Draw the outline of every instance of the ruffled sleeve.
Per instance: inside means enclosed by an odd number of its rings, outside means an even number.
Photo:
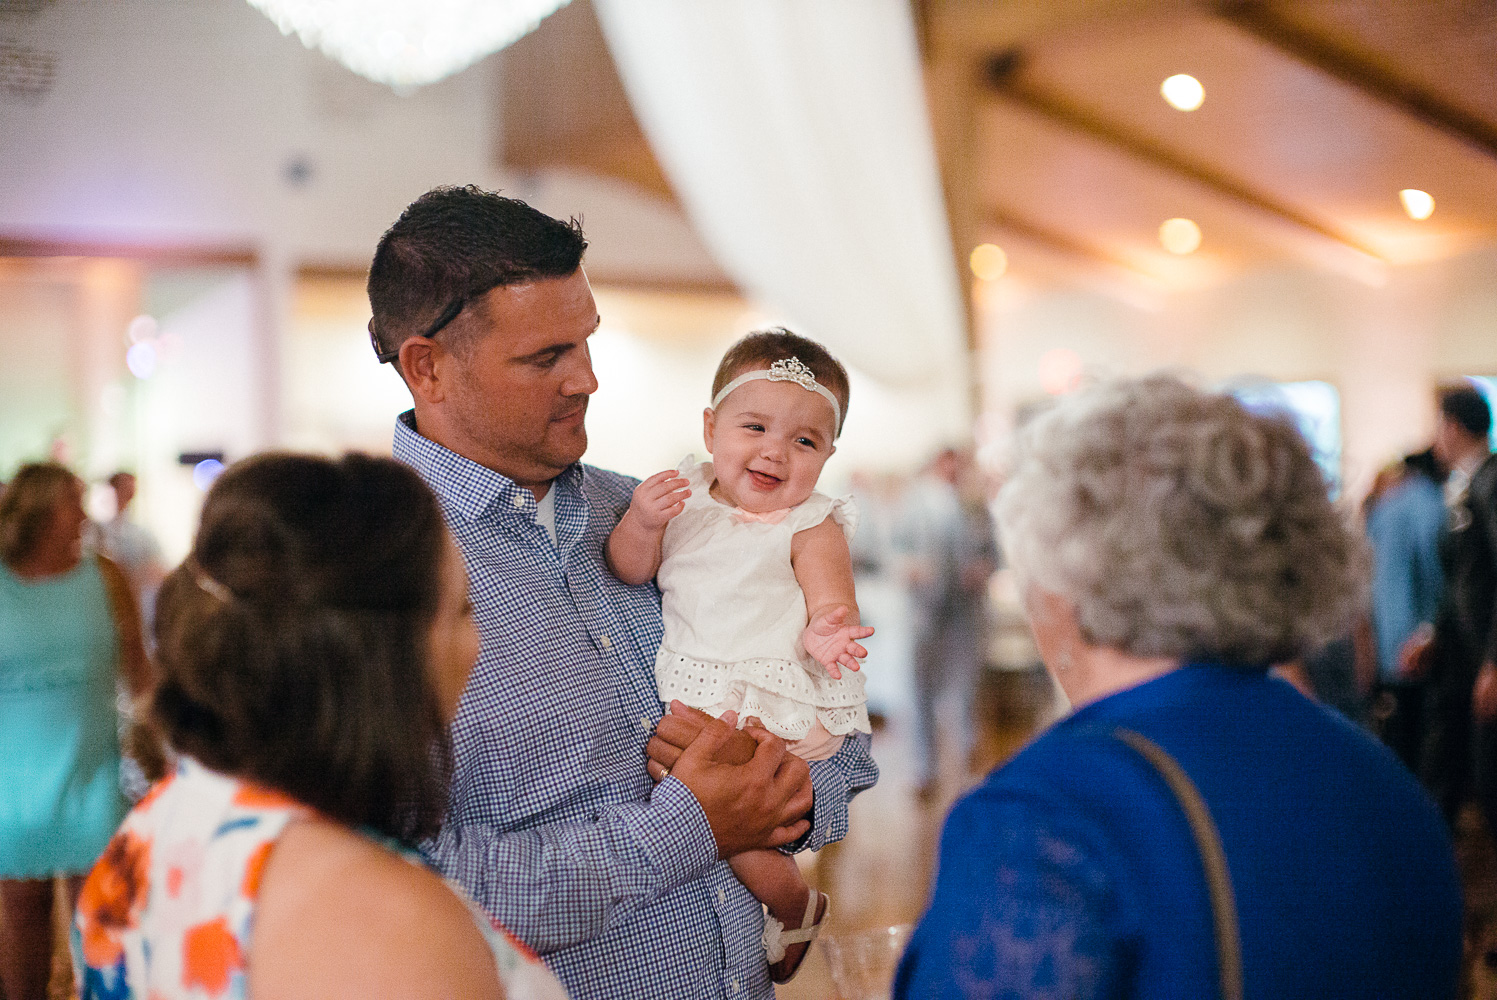
[[[688,454],[677,465],[677,472],[687,480],[691,495],[686,502],[688,507],[697,506],[712,501],[709,492],[714,476],[711,461],[699,462],[694,454]]]
[[[793,533],[815,527],[829,516],[841,526],[847,539],[852,540],[860,517],[856,502],[851,495],[835,498],[814,491],[809,498],[794,509],[787,520]]]

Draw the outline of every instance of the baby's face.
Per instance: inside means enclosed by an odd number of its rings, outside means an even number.
[[[731,392],[715,410],[707,409],[704,415],[704,443],[713,456],[714,472],[723,500],[752,513],[764,513],[795,506],[811,496],[826,460],[833,454],[835,432],[833,407],[824,397],[793,382],[758,379],[746,383]]]

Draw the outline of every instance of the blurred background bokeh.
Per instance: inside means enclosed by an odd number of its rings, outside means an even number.
[[[408,393],[369,350],[364,276],[375,242],[406,204],[433,185],[478,183],[583,222],[591,244],[585,261],[603,319],[592,350],[600,385],[589,412],[590,462],[643,477],[700,448],[700,414],[720,352],[744,331],[779,322],[826,343],[853,371],[850,418],[822,488],[858,491],[872,514],[859,591],[880,632],[869,687],[875,706],[896,715],[906,703],[907,643],[891,551],[903,485],[943,446],[971,449],[980,490],[996,484],[1006,434],[1033,408],[1094,378],[1174,366],[1297,416],[1337,491],[1357,502],[1385,463],[1430,442],[1436,383],[1469,376],[1491,394],[1497,361],[1497,6],[1471,0],[831,0],[706,4],[691,0],[571,0],[499,52],[469,51],[440,22],[464,3],[364,4],[364,50],[339,48],[334,25],[306,27],[288,0],[0,0],[0,481],[24,461],[56,456],[95,485],[90,511],[102,521],[113,515],[112,471],[138,474],[133,517],[159,540],[168,565],[186,553],[203,491],[221,466],[264,448],[385,452]],[[984,689],[984,712],[1009,722],[984,730],[977,755],[990,764],[1051,711],[1049,687],[1026,680]],[[1003,575],[993,585],[997,623],[988,666],[1018,674],[1035,664]],[[918,860],[905,885],[847,927],[899,922],[918,912],[927,874]],[[890,871],[872,842],[845,873]],[[901,843],[926,842],[933,827],[914,816]],[[533,18],[559,5],[515,2]]]

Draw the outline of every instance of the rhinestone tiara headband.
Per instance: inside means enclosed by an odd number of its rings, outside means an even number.
[[[710,405],[715,410],[731,392],[747,382],[758,380],[767,380],[775,382],[788,381],[796,383],[806,390],[818,393],[830,403],[834,412],[834,427],[840,435],[842,417],[840,405],[835,395],[818,381],[810,368],[798,358],[789,357],[773,362],[769,369],[758,369],[744,373],[731,381],[716,394]]]

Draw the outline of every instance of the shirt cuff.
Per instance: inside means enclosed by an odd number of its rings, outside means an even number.
[[[674,888],[703,877],[719,860],[717,845],[704,811],[689,788],[678,779],[668,776],[656,785],[650,800],[650,806],[640,823],[640,846],[659,872],[665,885]]]
[[[806,814],[811,823],[809,830],[801,838],[780,848],[783,853],[794,854],[808,849],[819,850],[827,844],[841,839],[846,835],[848,826],[847,817],[848,783],[840,767],[826,760],[808,762],[813,796],[812,809]]]

